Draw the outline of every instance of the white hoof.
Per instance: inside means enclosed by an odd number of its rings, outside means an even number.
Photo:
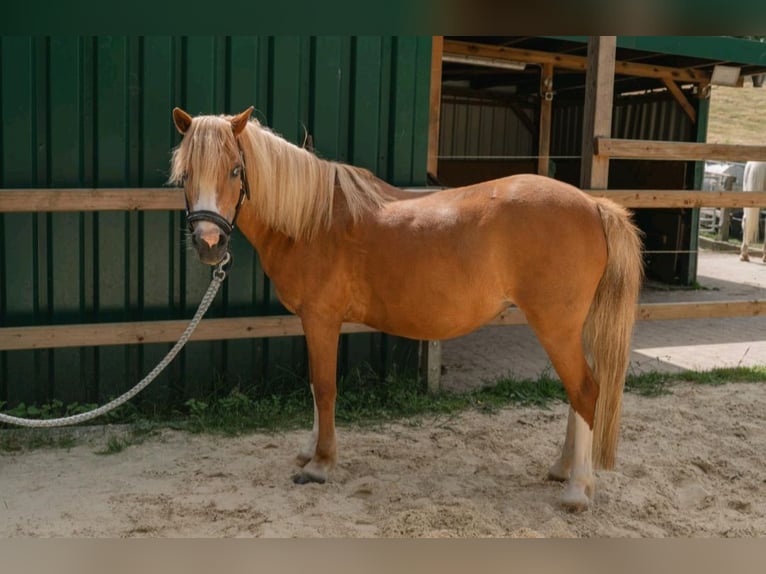
[[[590,504],[590,500],[583,492],[565,492],[560,499],[562,506],[569,511],[574,512],[581,512],[587,510]]]
[[[567,486],[560,499],[561,504],[568,510],[574,512],[580,512],[588,509],[590,505],[593,493],[593,488],[591,484],[575,483],[570,482]]]

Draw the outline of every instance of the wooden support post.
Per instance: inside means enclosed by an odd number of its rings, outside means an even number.
[[[439,149],[441,97],[442,66],[443,44],[444,41],[442,36],[434,36],[432,40],[432,54],[430,87],[429,106],[429,123],[427,169],[428,173],[435,177],[438,175],[438,153]]]
[[[549,172],[551,127],[552,113],[553,85],[553,78],[554,68],[552,63],[547,63],[542,65],[541,69],[540,86],[540,112],[539,135],[538,160],[538,175],[550,176]]]
[[[440,387],[440,379],[442,364],[442,348],[441,341],[435,340],[430,341],[420,341],[420,368],[421,376],[424,377],[427,383],[427,388],[429,393],[435,393],[439,391]]]
[[[438,164],[440,115],[441,105],[442,60],[444,40],[442,36],[434,36],[432,40],[432,55],[429,106],[429,126],[428,149],[427,170],[430,175],[438,179]],[[442,350],[440,341],[421,341],[419,349],[420,361],[420,373],[427,383],[428,391],[434,393],[438,391],[440,386],[441,364]]]
[[[595,137],[611,137],[616,43],[616,36],[595,36],[589,38],[583,123],[582,152],[580,187],[592,189],[606,189],[608,184],[609,157],[595,155]]]

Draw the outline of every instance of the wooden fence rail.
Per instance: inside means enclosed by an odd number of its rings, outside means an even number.
[[[96,211],[135,211],[179,210],[184,208],[184,200],[179,188],[118,188],[112,189],[0,189],[0,213]],[[114,323],[15,327],[0,328],[0,351],[52,348],[173,342],[177,340],[187,324],[187,320],[167,320]],[[753,207],[766,206],[766,192],[710,192],[675,190],[587,190],[590,195],[610,198],[627,207]],[[191,338],[196,341],[303,335],[300,320],[293,315],[204,319]],[[754,316],[766,314],[766,301],[727,301],[696,303],[648,303],[639,305],[637,315],[640,320],[661,320],[712,317]],[[599,138],[601,153],[618,154],[612,157],[626,157],[630,148],[618,140]],[[489,323],[497,325],[526,324],[526,319],[518,308],[510,308]],[[701,152],[695,146],[710,144],[691,144],[688,150],[673,154],[665,150],[663,159],[689,159]],[[372,328],[358,324],[348,323],[343,326],[343,333],[374,332]],[[727,152],[743,158],[741,146],[724,146]],[[766,157],[766,145],[763,149],[759,157]],[[650,142],[654,147],[665,142]],[[673,142],[673,146],[687,145]],[[737,148],[736,153],[728,148]]]
[[[118,211],[147,211],[180,210],[185,208],[183,195],[179,189],[156,188],[116,189],[54,189],[36,190],[6,189],[0,190],[0,213],[43,212]],[[628,208],[654,208],[677,207],[682,208],[705,207],[766,207],[766,192],[734,192],[671,190],[584,190],[590,195],[609,198]]]
[[[180,210],[185,208],[184,196],[181,190],[176,188],[115,188],[113,189],[0,189],[0,212],[58,212],[101,211],[143,211]]]
[[[596,137],[593,151],[596,155],[619,159],[677,160],[692,161],[702,161],[712,159],[728,161],[766,161],[766,146],[759,145],[722,144],[626,139]]]
[[[167,320],[93,324],[83,324],[44,326],[12,327],[0,329],[0,351],[157,343],[167,343],[177,341],[188,324],[188,320]],[[195,341],[226,340],[269,337],[302,336],[303,332],[299,317],[291,315],[203,319],[190,340]],[[743,301],[691,302],[681,303],[646,303],[638,305],[636,317],[640,320],[666,320],[700,318],[742,317],[766,315],[766,300]],[[488,324],[492,325],[521,325],[527,322],[523,313],[516,307],[505,310]],[[342,333],[361,333],[376,332],[373,328],[357,323],[343,323]]]

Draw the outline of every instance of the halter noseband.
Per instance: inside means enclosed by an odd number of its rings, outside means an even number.
[[[207,210],[203,210],[191,211],[189,206],[188,197],[184,194],[186,205],[186,219],[189,230],[193,231],[193,223],[199,221],[207,221],[216,225],[224,232],[227,237],[230,236],[235,227],[236,222],[241,208],[245,200],[250,198],[250,192],[246,172],[243,153],[238,141],[237,142],[239,150],[241,170],[240,173],[240,196],[236,207],[234,216],[231,222],[218,213]]]

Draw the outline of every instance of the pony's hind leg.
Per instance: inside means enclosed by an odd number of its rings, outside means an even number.
[[[574,453],[575,419],[575,410],[570,406],[569,409],[566,434],[564,443],[560,457],[557,460],[550,468],[548,474],[548,479],[562,482],[566,481],[570,478]]]
[[[550,478],[568,481],[560,502],[570,510],[583,510],[588,508],[594,492],[594,483],[592,458],[593,426],[598,389],[584,355],[582,343],[582,326],[575,321],[568,325],[544,322],[527,313],[527,318],[547,353],[566,390],[571,405],[567,429],[567,433],[561,455],[548,472]]]
[[[743,240],[741,245],[740,254],[740,260],[745,262],[749,262],[749,247],[747,238],[745,233],[743,233]],[[766,249],[765,252],[766,254]]]

